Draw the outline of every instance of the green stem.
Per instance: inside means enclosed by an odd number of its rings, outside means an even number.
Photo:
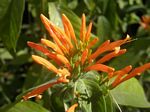
[[[107,112],[107,108],[106,103],[104,96],[102,96],[104,103],[104,108],[105,112]]]
[[[109,81],[108,77],[104,78],[101,82],[100,85],[104,84],[104,83]]]

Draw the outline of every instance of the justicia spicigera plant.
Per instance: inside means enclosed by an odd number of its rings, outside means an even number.
[[[37,97],[49,88],[53,88],[60,85],[60,91],[61,97],[63,97],[62,101],[64,104],[64,111],[70,112],[79,111],[86,112],[86,105],[91,105],[88,108],[88,112],[93,111],[96,106],[94,106],[94,103],[98,97],[106,96],[109,92],[109,91],[125,81],[143,72],[150,67],[150,62],[134,69],[133,70],[131,65],[125,67],[120,70],[114,70],[116,69],[107,65],[106,66],[106,62],[114,58],[123,54],[128,50],[124,49],[121,49],[121,45],[125,44],[132,40],[128,34],[125,39],[119,40],[112,42],[108,40],[103,43],[93,52],[92,47],[98,42],[98,38],[91,38],[92,21],[86,29],[86,25],[85,14],[82,15],[82,19],[80,33],[80,37],[76,37],[73,27],[71,23],[67,17],[62,13],[62,21],[64,28],[64,30],[60,28],[55,25],[48,19],[43,15],[41,13],[41,20],[53,41],[47,39],[41,38],[41,45],[33,42],[28,42],[28,45],[32,48],[41,52],[48,57],[46,59],[36,55],[32,55],[32,59],[39,64],[43,65],[45,67],[56,74],[56,80],[50,83],[48,83],[38,87],[25,95],[23,97],[24,100],[27,100],[33,97]],[[86,85],[86,90],[85,88]]]

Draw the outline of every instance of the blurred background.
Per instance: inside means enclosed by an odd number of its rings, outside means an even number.
[[[91,21],[93,22],[92,37],[96,36],[100,39],[99,44],[103,42],[108,39],[112,41],[117,40],[123,38],[128,34],[132,37],[133,41],[122,47],[128,48],[128,51],[126,54],[115,59],[108,64],[117,68],[117,69],[122,68],[130,64],[135,67],[141,65],[145,63],[150,62],[150,0],[0,0],[0,107],[2,108],[7,107],[16,101],[16,97],[24,91],[36,85],[41,84],[49,79],[49,72],[40,66],[33,63],[30,55],[36,52],[27,46],[27,41],[40,42],[40,38],[45,37],[49,38],[40,20],[40,15],[41,13],[48,17],[52,22],[62,28],[61,18],[61,14],[64,13],[70,20],[75,30],[76,35],[78,37],[80,29],[81,19],[82,13],[85,13],[86,17],[87,25]],[[143,87],[145,93],[145,97],[150,101],[150,71],[147,71],[139,77],[136,77],[140,83]],[[125,106],[121,106],[122,112],[150,112],[149,109]],[[48,109],[48,105],[44,107]]]

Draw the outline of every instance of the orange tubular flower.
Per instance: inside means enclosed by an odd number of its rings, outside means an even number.
[[[111,78],[117,75],[117,77],[113,83],[112,82],[112,87],[116,87],[120,82],[121,81],[123,76],[127,74],[127,73],[131,71],[132,67],[131,65],[128,66],[118,71],[116,71],[113,73],[114,74],[108,77]]]
[[[66,34],[61,31],[57,26],[54,26],[50,21],[50,24],[51,28],[54,33],[59,39],[66,48],[67,49],[72,49],[73,47],[73,46],[70,40],[66,35]]]
[[[131,78],[137,76],[135,75],[139,75],[147,69],[149,69],[150,67],[150,63],[146,63],[148,64],[144,64],[143,66],[138,67],[131,71],[131,73],[130,71],[132,68],[132,66],[128,66],[121,70],[117,72],[114,72],[114,75],[117,75],[117,78],[116,79],[112,84],[113,89],[115,87],[119,84]],[[128,72],[130,72],[129,75]]]
[[[68,53],[69,52],[64,46],[55,34],[52,29],[50,25],[50,21],[43,15],[42,14],[40,15],[43,25],[44,23],[44,25],[46,29],[49,33],[50,35],[54,40],[55,43],[56,41],[56,43],[59,47],[64,53]]]
[[[106,51],[111,51],[115,49],[117,47],[119,47],[124,44],[130,41],[131,38],[130,38],[128,34],[125,39],[116,41],[109,44],[107,48],[106,47]]]
[[[117,75],[121,75],[122,76],[126,74],[131,71],[132,67],[130,64],[129,66],[127,66],[124,68],[120,70],[114,72],[112,77],[116,76]]]
[[[52,48],[55,52],[59,54],[64,55],[62,51],[57,45],[57,44],[54,43],[46,39],[41,39],[41,43],[47,46],[48,47]]]
[[[32,54],[32,59],[39,64],[40,64],[44,66],[49,69],[49,70],[54,72],[57,73],[58,73],[58,70],[55,66],[45,59],[39,56],[33,55]]]
[[[136,68],[129,73],[129,75],[123,78],[122,81],[125,81],[137,75],[139,75],[147,69],[149,69],[150,67],[150,63],[146,63],[148,64],[145,64],[141,66]]]
[[[77,40],[74,32],[73,27],[68,18],[63,14],[62,13],[62,18],[63,22],[66,26],[69,32],[71,37],[75,43],[76,47],[77,45]]]
[[[88,58],[91,60],[95,59],[96,58],[101,54],[106,51],[106,49],[110,43],[110,40],[108,40],[104,42],[93,54],[90,54],[92,55]]]
[[[120,56],[121,55],[125,53],[126,51],[126,49],[122,49],[124,50],[119,50],[118,52],[114,51],[106,55],[97,61],[96,63],[103,63],[107,61],[108,61],[114,57]]]
[[[106,40],[102,45],[101,44],[95,52],[92,52],[92,49],[91,49],[98,40],[98,38],[94,38],[93,40],[90,39],[92,26],[92,23],[89,24],[88,28],[86,28],[86,21],[85,14],[82,15],[81,25],[80,32],[80,37],[76,38],[76,36],[72,25],[68,18],[63,14],[62,15],[62,21],[64,28],[64,30],[55,25],[48,19],[43,15],[41,13],[41,20],[49,34],[52,39],[53,40],[41,39],[41,44],[37,44],[32,42],[28,42],[28,46],[32,48],[41,52],[49,58],[51,60],[48,60],[36,55],[32,55],[32,59],[39,64],[42,65],[48,69],[56,74],[57,78],[55,82],[45,84],[37,88],[23,96],[23,100],[27,100],[33,97],[36,97],[43,93],[44,91],[53,86],[56,84],[64,83],[65,87],[68,87],[67,84],[70,86],[73,83],[77,81],[83,74],[84,76],[86,71],[87,72],[92,71],[105,72],[105,74],[100,74],[104,76],[101,82],[99,83],[106,84],[110,84],[104,82],[108,82],[111,78],[115,78],[111,85],[105,85],[110,87],[110,89],[114,88],[115,87],[121,83],[145,71],[145,70],[150,68],[150,63],[148,63],[140,67],[138,67],[131,71],[132,67],[133,66],[128,66],[122,69],[117,71],[112,67],[105,65],[105,61],[106,62],[112,59],[125,53],[127,49],[121,49],[121,45],[126,44],[124,43],[130,42],[131,37],[128,34],[125,39],[122,39],[114,42],[110,42],[110,40]],[[68,112],[74,112],[76,107],[79,105],[77,104],[72,105],[67,111]],[[55,66],[51,63],[55,61]]]
[[[42,52],[43,53],[51,59],[52,59],[59,65],[61,65],[61,63],[58,59],[55,54],[51,52],[47,49],[40,45],[32,42],[28,42],[28,46],[29,46],[37,50]]]
[[[114,72],[115,69],[111,67],[101,64],[94,64],[96,65],[92,65],[86,68],[85,67],[85,71],[95,70],[104,72],[109,73]]]
[[[67,58],[62,55],[58,54],[56,55],[59,60],[67,66],[70,71],[72,69],[70,63]]]
[[[58,81],[55,82],[49,83],[41,86],[28,93],[24,96],[23,97],[24,100],[27,100],[33,97],[35,97],[41,94],[46,90],[56,84],[62,83]]]
[[[83,41],[85,40],[86,27],[86,21],[85,14],[82,14],[82,20],[80,32],[80,40]]]
[[[83,65],[88,55],[88,49],[85,49],[85,51],[83,51],[81,59],[81,64]]]
[[[79,105],[76,103],[70,107],[66,112],[74,112],[76,107]]]
[[[98,43],[98,38],[94,38],[89,44],[87,47],[87,49],[89,49],[95,45],[96,43],[97,41]]]
[[[90,38],[91,31],[92,27],[92,21],[89,25],[88,29],[85,36],[85,41],[88,42]]]

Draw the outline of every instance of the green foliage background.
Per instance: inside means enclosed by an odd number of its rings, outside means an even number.
[[[128,48],[128,52],[124,55],[112,60],[108,64],[119,69],[131,64],[135,67],[143,64],[150,61],[150,31],[145,29],[140,26],[141,17],[144,15],[150,15],[150,1],[146,0],[0,0],[0,100],[0,112],[22,112],[63,112],[62,107],[62,103],[59,98],[55,98],[58,94],[56,93],[51,96],[51,89],[44,93],[42,101],[37,101],[36,103],[32,101],[21,102],[20,99],[23,94],[31,88],[44,83],[48,81],[53,77],[52,73],[48,71],[40,66],[33,63],[30,55],[36,51],[32,51],[27,45],[26,42],[29,41],[38,42],[43,35],[47,36],[46,32],[42,25],[39,17],[41,13],[49,17],[51,21],[60,27],[62,27],[61,18],[61,14],[64,13],[70,20],[75,30],[76,36],[79,37],[79,35],[81,20],[80,20],[82,13],[86,14],[87,24],[91,21],[93,22],[93,27],[92,32],[94,38],[94,35],[98,36],[100,41],[96,46],[101,43],[108,39],[112,40],[117,40],[123,38],[128,34],[135,40],[122,47]],[[93,97],[92,101],[94,109],[91,110],[94,112],[119,112],[118,105],[123,112],[150,112],[150,103],[147,101],[150,101],[150,71],[147,71],[140,76],[132,79],[122,84],[110,92],[110,95],[101,98],[99,97]],[[98,96],[96,93],[99,93],[97,86],[91,81],[95,81],[94,77],[93,72],[91,73],[87,73],[87,77],[92,76],[92,80],[88,80],[82,79],[76,83],[83,86],[78,91],[84,91],[87,87],[91,96]],[[90,104],[86,104],[86,102],[81,102],[85,107],[85,112],[90,112]],[[99,106],[101,110],[97,109]],[[96,95],[93,95],[94,91]]]

